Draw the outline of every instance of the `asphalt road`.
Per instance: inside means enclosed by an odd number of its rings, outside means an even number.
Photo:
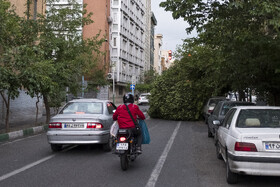
[[[231,186],[226,183],[226,178],[225,174],[226,170],[224,163],[216,158],[213,140],[207,137],[207,128],[203,122],[190,122],[170,121],[154,119],[148,119],[146,120],[151,136],[151,143],[148,145],[143,145],[143,154],[132,163],[127,171],[122,171],[120,165],[119,157],[111,153],[103,152],[101,147],[96,145],[92,146],[71,146],[65,147],[63,151],[58,153],[53,153],[47,141],[46,134],[42,134],[6,143],[0,145],[0,186],[7,187],[19,186],[22,187],[44,186],[53,187],[89,186],[100,187],[109,187],[113,186],[118,187],[130,186],[143,187],[150,187],[154,186],[159,187],[222,187]],[[269,177],[241,176],[238,184],[233,186],[244,186],[248,187],[265,186],[279,186],[280,182],[280,177]]]

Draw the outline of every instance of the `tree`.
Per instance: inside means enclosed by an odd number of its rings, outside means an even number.
[[[223,89],[227,86],[226,84],[220,85],[220,82],[215,79],[215,77],[219,77],[222,72],[220,70],[216,65],[218,62],[222,61],[222,57],[218,58],[215,54],[217,51],[202,45],[194,45],[191,40],[189,43],[182,46],[184,49],[181,51],[188,51],[188,53],[182,52],[180,61],[176,61],[174,65],[157,78],[153,85],[153,89],[151,90],[149,114],[152,117],[176,120],[196,120],[200,119],[204,101],[214,94],[215,96],[223,93]],[[191,56],[187,55],[191,52]]]
[[[190,33],[194,28],[199,32],[199,36],[195,43],[207,46],[218,51],[224,60],[222,64],[217,64],[217,67],[224,70],[223,76],[227,78],[227,81],[221,77],[217,80],[224,80],[232,89],[241,92],[249,88],[256,90],[259,93],[267,93],[272,96],[273,100],[272,105],[280,105],[280,88],[277,84],[280,80],[279,72],[280,62],[280,55],[275,51],[279,51],[279,29],[280,23],[279,14],[280,2],[276,1],[267,1],[255,0],[239,1],[235,0],[221,1],[216,0],[212,1],[205,1],[201,0],[193,1],[180,1],[168,0],[160,4],[168,11],[172,11],[172,14],[175,19],[182,17],[190,25],[186,30]]]
[[[99,39],[100,35],[99,34],[94,37],[87,39],[83,39],[81,31],[82,27],[93,22],[90,17],[93,13],[87,13],[86,9],[86,5],[83,7],[74,0],[69,0],[69,7],[56,7],[53,0],[49,1],[49,8],[45,15],[40,15],[38,20],[40,36],[39,37],[38,51],[40,62],[48,62],[49,68],[47,75],[45,71],[40,73],[36,81],[38,90],[42,94],[46,110],[46,123],[48,123],[50,116],[50,108],[51,102],[61,103],[60,97],[57,95],[65,91],[66,87],[69,87],[71,93],[77,94],[81,86],[80,84],[82,75],[87,75],[91,73],[94,68],[97,68],[97,63],[102,55],[100,48],[105,39],[103,38]],[[32,71],[31,69],[29,78],[32,79]]]
[[[20,82],[20,74],[18,73],[18,69],[19,65],[15,59],[18,51],[18,46],[23,45],[22,38],[23,34],[21,32],[21,20],[16,14],[14,9],[9,2],[4,0],[0,0],[0,23],[1,21],[0,28],[0,94],[3,100],[6,107],[6,112],[5,122],[6,132],[10,131],[9,130],[10,101],[11,99],[15,99],[19,94],[19,89],[21,85]]]

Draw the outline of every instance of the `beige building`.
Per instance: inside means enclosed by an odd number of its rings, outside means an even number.
[[[161,53],[162,42],[163,36],[162,34],[156,34],[154,38],[154,50],[155,48],[154,53],[154,69],[160,76],[162,72],[163,71],[161,63],[162,60],[161,57],[162,56]]]
[[[37,14],[44,14],[46,9],[46,5],[45,0],[9,0],[9,3],[10,1],[12,5],[14,5],[16,12],[20,17],[26,17],[25,13],[26,11],[29,15],[28,19],[35,19],[37,18]]]

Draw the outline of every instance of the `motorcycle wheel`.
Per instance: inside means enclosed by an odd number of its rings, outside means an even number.
[[[121,154],[120,157],[121,167],[123,171],[127,170],[128,168],[128,158],[126,152],[125,154]]]

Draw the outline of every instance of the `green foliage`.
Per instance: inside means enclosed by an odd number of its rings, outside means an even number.
[[[279,46],[280,5],[279,1],[258,0],[240,1],[233,1],[227,0],[223,1],[215,0],[211,1],[197,0],[188,1],[166,0],[159,5],[164,7],[166,11],[171,11],[174,18],[182,18],[188,22],[189,26],[186,30],[190,32],[195,29],[199,32],[199,37],[194,40],[192,44],[186,42],[186,46],[204,46],[213,50],[215,59],[219,59],[214,64],[216,68],[211,75],[210,73],[208,83],[221,87],[222,92],[231,91],[237,91],[241,92],[249,88],[256,91],[258,95],[270,97],[271,105],[280,105],[280,88],[279,84],[280,78],[279,74],[280,60]],[[185,48],[185,55],[189,53],[189,48]],[[197,58],[197,63],[205,61]],[[195,78],[196,73],[192,73],[191,78]],[[200,69],[203,73],[206,70]]]
[[[141,77],[141,81],[142,83],[136,85],[136,91],[140,93],[145,93],[150,92],[153,87],[153,84],[156,79],[158,75],[153,69],[145,72],[143,77]]]
[[[208,78],[213,74],[218,75],[220,70],[215,67],[216,62],[220,60],[213,54],[213,50],[203,46],[197,46],[190,48],[192,46],[187,44],[188,51],[192,53],[192,57],[188,57],[188,53],[184,55],[182,54],[183,58],[157,78],[154,84],[154,88],[152,89],[150,99],[149,98],[150,104],[149,114],[151,117],[176,120],[196,120],[200,119],[204,102],[213,94],[220,94],[224,86],[218,85],[218,81],[214,81]]]
[[[90,85],[105,85],[105,80],[104,71],[98,70],[97,64],[104,54],[100,52],[101,45],[106,40],[99,34],[91,38],[83,39],[81,28],[94,22],[90,18],[93,13],[87,13],[86,9],[86,5],[82,6],[74,0],[69,0],[70,6],[64,8],[55,6],[53,3],[57,0],[48,0],[48,11],[43,15],[39,15],[37,20],[21,18],[17,16],[13,8],[8,1],[0,0],[0,75],[0,92],[8,108],[8,101],[17,97],[20,89],[24,88],[27,94],[33,97],[38,97],[43,96],[47,114],[47,122],[50,118],[49,107],[56,106],[60,106],[61,101],[65,101],[65,88],[69,87],[71,93],[76,94],[81,88],[81,77],[83,75],[89,79]],[[26,11],[27,17],[30,18],[29,11]],[[9,99],[4,99],[6,94]],[[27,6],[30,4],[28,0]]]

